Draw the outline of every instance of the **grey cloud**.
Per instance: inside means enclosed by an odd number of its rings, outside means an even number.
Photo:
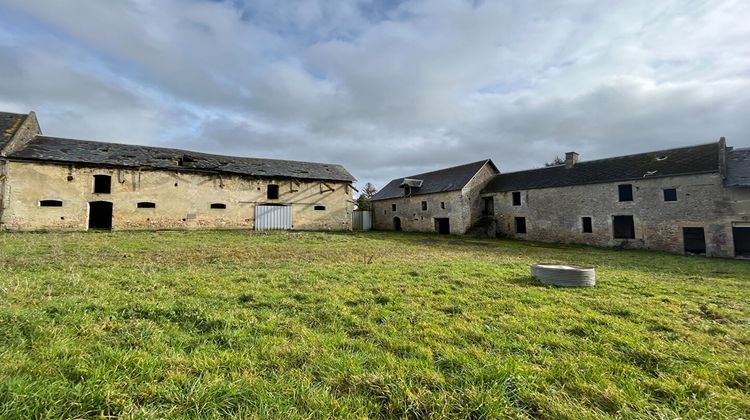
[[[391,2],[357,1],[246,2],[185,0],[105,2],[82,0],[77,8],[41,1],[0,0],[0,7],[39,22],[38,28],[18,24],[0,33],[0,71],[13,77],[0,79],[0,105],[37,110],[48,133],[190,148],[209,152],[344,163],[361,182],[372,181],[379,185],[394,177],[490,157],[505,171],[533,167],[575,148],[586,159],[712,141],[724,134],[734,146],[750,146],[750,98],[750,42],[750,3],[737,1],[636,1],[617,3],[566,1],[465,2],[448,0]],[[29,48],[27,53],[2,42],[8,31]]]

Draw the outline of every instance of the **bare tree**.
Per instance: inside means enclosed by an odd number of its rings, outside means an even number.
[[[362,189],[361,193],[356,201],[358,210],[370,210],[371,208],[370,200],[377,190],[372,183],[368,182]]]

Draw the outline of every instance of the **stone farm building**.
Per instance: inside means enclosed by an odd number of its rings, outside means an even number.
[[[380,229],[398,229],[420,231],[440,231],[441,219],[449,219],[451,233],[465,233],[471,226],[490,225],[496,235],[530,240],[650,249],[725,257],[750,255],[750,150],[727,147],[723,138],[714,143],[591,161],[579,161],[578,153],[568,153],[564,164],[518,172],[494,174],[490,160],[477,163],[393,180],[373,199],[373,225]],[[455,177],[455,173],[462,173],[464,169],[477,175],[470,183],[467,176]],[[450,184],[451,193],[439,192]]]
[[[353,177],[343,166],[332,164],[222,156],[171,149],[57,138],[42,135],[35,113],[25,114],[0,113],[0,230],[11,230],[163,229],[184,228],[279,228],[309,230],[349,230],[351,225]]]
[[[448,234],[464,234],[482,215],[485,210],[479,198],[480,191],[499,171],[492,161],[488,159],[482,161],[392,180],[372,197],[373,228],[384,230],[398,230],[428,232],[435,231]]]

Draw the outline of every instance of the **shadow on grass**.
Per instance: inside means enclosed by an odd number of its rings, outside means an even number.
[[[516,277],[504,278],[503,280],[514,285],[529,288],[552,288],[553,286],[546,285],[539,282],[529,275],[527,276],[520,276]]]

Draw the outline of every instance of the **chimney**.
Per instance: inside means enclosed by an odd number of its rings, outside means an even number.
[[[578,153],[574,152],[567,152],[565,155],[565,165],[566,169],[569,169],[574,167],[578,161],[579,155]]]

